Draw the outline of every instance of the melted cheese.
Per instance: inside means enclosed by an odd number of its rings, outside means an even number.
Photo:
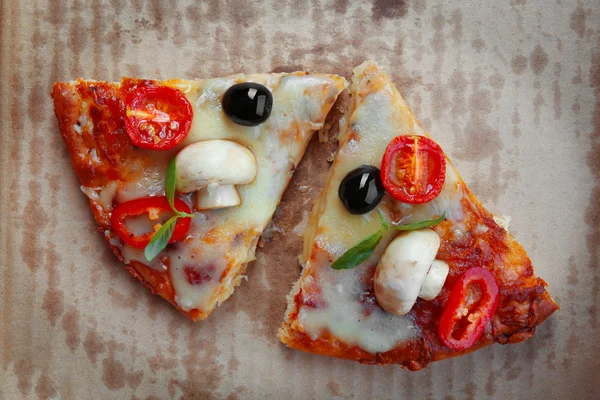
[[[306,332],[314,339],[325,329],[338,338],[349,344],[357,345],[363,349],[372,353],[383,352],[392,348],[399,342],[414,337],[416,332],[410,317],[399,317],[377,309],[366,315],[363,306],[357,301],[364,289],[360,280],[355,272],[345,271],[336,271],[328,267],[315,274],[314,279],[321,283],[321,297],[326,302],[326,306],[322,308],[301,307],[298,317]],[[381,255],[381,246],[378,252],[372,256],[369,262],[375,262]]]
[[[143,215],[129,217],[124,220],[124,224],[129,232],[130,232],[137,236],[146,234],[154,230],[155,225],[159,224],[163,224],[167,221],[170,216],[167,212],[162,214],[160,214],[156,220],[150,220],[147,215],[143,214]]]
[[[82,101],[80,112],[80,116],[78,118],[77,124],[73,125],[76,131],[80,136],[85,129],[87,132],[91,132],[93,128],[93,120],[89,117],[90,105],[88,101]]]
[[[118,186],[118,182],[113,181],[102,188],[99,194],[98,198],[98,202],[104,210],[108,212],[112,211],[112,202],[116,194]]]
[[[335,260],[351,247],[381,227],[376,211],[361,215],[351,215],[344,208],[338,196],[338,186],[347,173],[364,164],[380,167],[381,159],[388,144],[394,137],[404,134],[427,135],[385,73],[372,64],[366,63],[355,69],[352,87],[353,104],[344,123],[347,128],[341,137],[340,146],[321,195],[312,211],[304,238],[303,262],[308,270],[299,286],[309,293],[316,280],[327,305],[321,308],[303,307],[299,310],[298,320],[305,332],[314,338],[326,330],[349,345],[356,345],[371,353],[388,351],[398,346],[404,341],[415,336],[417,331],[410,315],[397,316],[377,307],[368,317],[362,317],[360,300],[362,288],[361,279],[370,267],[377,264],[384,250],[397,233],[389,230],[384,236],[376,250],[369,259],[353,269],[338,271],[329,268],[331,260]],[[435,217],[446,211],[446,218],[454,222],[459,232],[462,223],[463,215],[461,200],[463,196],[463,187],[459,176],[449,160],[442,193],[431,202],[420,205],[411,205],[397,202],[386,193],[379,207],[391,222],[390,210],[402,217],[394,223],[406,224]],[[328,257],[320,256],[324,252]]]
[[[493,216],[494,221],[500,226],[508,232],[510,223],[511,221],[511,217],[509,216]]]
[[[240,206],[195,213],[187,239],[182,242],[171,244],[151,262],[146,261],[142,250],[131,248],[110,232],[106,233],[112,243],[119,248],[126,263],[137,261],[157,271],[168,270],[175,292],[174,302],[184,311],[197,309],[206,314],[231,293],[230,285],[242,265],[253,260],[257,240],[273,215],[294,168],[299,162],[312,132],[322,126],[329,109],[345,86],[343,78],[325,75],[273,74],[269,75],[241,75],[207,80],[166,82],[184,92],[193,107],[194,116],[189,134],[177,148],[169,152],[152,152],[157,164],[141,171],[140,179],[123,183],[115,195],[117,203],[148,196],[164,195],[164,175],[168,160],[184,147],[195,142],[213,139],[229,139],[248,147],[256,157],[258,166],[257,176],[251,184],[236,186],[242,201]],[[274,102],[270,118],[263,124],[256,127],[246,127],[235,124],[223,114],[220,98],[232,84],[249,81],[263,84],[272,91]],[[148,228],[133,221],[134,229],[142,231]],[[189,270],[196,274],[195,282],[189,281]],[[185,200],[191,205],[189,195]]]
[[[118,185],[118,182],[114,181],[101,188],[92,188],[84,186],[80,186],[81,191],[91,200],[102,207],[106,212],[112,212],[112,202],[115,196]]]
[[[116,202],[121,203],[140,198],[150,196],[164,195],[164,179],[166,168],[166,162],[160,162],[159,164],[145,168],[142,172],[140,179],[124,182],[116,194]]]

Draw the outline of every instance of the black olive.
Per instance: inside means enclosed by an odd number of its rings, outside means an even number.
[[[353,214],[363,214],[372,210],[378,205],[382,198],[385,191],[380,178],[380,170],[374,166],[364,165],[348,173],[342,181],[339,187],[339,196],[347,211]]]
[[[257,83],[247,82],[231,86],[224,94],[222,100],[222,106],[225,113],[231,120],[237,124],[245,126],[255,126],[263,123],[269,118],[273,102],[273,97],[269,89],[264,86]]]

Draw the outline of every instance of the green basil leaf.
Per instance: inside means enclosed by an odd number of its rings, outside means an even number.
[[[429,227],[434,226],[438,224],[444,220],[446,214],[445,211],[442,215],[435,219],[425,220],[405,225],[392,225],[388,227],[393,230],[402,231],[407,231],[416,230]]]
[[[367,259],[373,252],[381,240],[385,231],[392,229],[399,231],[410,231],[429,227],[437,225],[445,219],[445,211],[440,217],[429,220],[425,220],[410,224],[404,225],[389,225],[382,212],[378,208],[378,212],[381,222],[382,228],[375,233],[369,236],[359,243],[347,251],[330,266],[335,270],[350,269],[355,267]]]
[[[377,209],[380,218],[381,224],[383,229],[386,230],[390,227],[389,226],[383,214],[379,208],[378,211]]]
[[[381,240],[385,230],[383,228],[369,236],[359,243],[347,251],[331,265],[332,268],[338,270],[353,268],[369,258]]]
[[[167,167],[165,179],[165,193],[169,204],[171,208],[174,212],[178,213],[174,205],[175,192],[176,186],[176,157],[173,157],[169,162]]]
[[[169,162],[167,167],[165,179],[165,193],[169,204],[172,210],[175,212],[176,216],[184,218],[195,218],[195,214],[189,214],[184,212],[178,211],[175,207],[174,203],[176,187],[176,159],[174,156]]]
[[[144,250],[145,257],[148,261],[152,261],[167,245],[173,234],[178,217],[177,215],[172,217],[164,223],[161,227],[152,237],[150,241]]]

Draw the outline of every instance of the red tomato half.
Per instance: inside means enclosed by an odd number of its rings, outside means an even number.
[[[160,214],[167,212],[171,214],[173,213],[166,197],[161,195],[160,197],[152,197],[133,200],[123,203],[114,208],[112,212],[111,219],[112,228],[125,243],[133,247],[143,249],[148,244],[155,232],[150,232],[140,235],[132,234],[125,225],[125,220],[130,217],[147,214],[151,220],[157,219]],[[174,230],[169,243],[175,242],[185,238],[190,228],[191,218],[182,218],[177,219]],[[174,203],[175,208],[179,211],[187,213],[191,213],[190,207],[186,203],[176,197]]]
[[[452,290],[439,322],[438,333],[440,340],[448,347],[455,350],[463,350],[473,346],[482,334],[486,326],[496,311],[499,300],[499,289],[494,277],[489,271],[481,267],[475,267],[468,270],[459,277]]]
[[[161,86],[146,86],[137,88],[128,93],[125,102],[125,124],[127,132],[134,145],[143,148],[157,150],[169,150],[185,139],[191,126],[193,114],[191,105],[185,96],[180,91],[173,88]]]
[[[443,151],[437,143],[427,137],[415,135],[403,135],[395,138],[388,144],[383,158],[380,172],[383,185],[387,192],[398,201],[415,204],[426,203],[438,196],[441,191],[445,179],[446,163]]]

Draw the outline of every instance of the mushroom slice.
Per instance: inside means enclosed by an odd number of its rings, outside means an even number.
[[[257,164],[255,155],[247,148],[233,141],[216,139],[198,142],[187,146],[176,156],[176,191],[183,193],[197,192],[196,201],[196,209],[203,210],[236,206],[242,203],[235,185],[242,185],[251,183],[255,179],[257,172]]]
[[[437,233],[430,229],[422,229],[399,234],[387,247],[376,269],[374,281],[374,290],[377,301],[386,311],[398,315],[404,315],[411,310],[419,294],[440,246],[440,239]]]
[[[203,210],[229,207],[236,206],[241,204],[241,199],[234,185],[221,185],[223,186],[216,185],[212,188],[210,184],[205,190],[200,190],[196,192],[195,207],[196,210]]]
[[[418,297],[419,297],[425,300],[433,300],[440,293],[449,272],[449,265],[443,261],[435,259],[433,262],[430,269],[425,278]]]

